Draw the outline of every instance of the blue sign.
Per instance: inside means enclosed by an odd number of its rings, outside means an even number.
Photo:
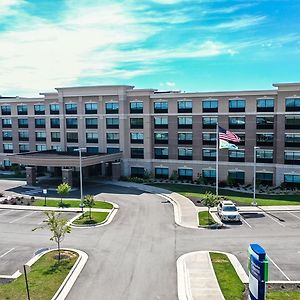
[[[268,279],[268,262],[265,250],[261,246],[257,244],[250,244],[248,249],[249,257],[248,261],[249,277],[249,300],[265,300],[266,294],[266,282]]]

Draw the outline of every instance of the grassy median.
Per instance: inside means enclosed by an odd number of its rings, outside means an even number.
[[[114,206],[110,203],[95,200],[95,205],[92,207],[95,208],[108,209],[112,209],[113,207]],[[64,200],[62,201],[67,207],[78,208],[80,207],[80,200],[69,200],[71,199],[66,200],[62,199]],[[46,202],[47,205],[45,206],[52,207],[58,207],[61,202],[61,200],[55,199],[47,199]],[[44,206],[45,201],[43,200],[45,199],[38,199],[37,201],[36,199],[32,205],[37,206]]]
[[[107,212],[92,212],[91,215],[91,219],[89,213],[90,212],[86,212],[78,218],[73,222],[73,224],[80,225],[95,225],[103,223],[106,219],[109,213]]]
[[[42,256],[31,268],[31,272],[27,273],[30,295],[30,300],[50,300],[54,295],[75,263],[78,257],[78,254],[70,251],[62,251],[62,255],[66,257],[59,262],[54,256],[57,255],[57,251],[53,251]],[[8,284],[0,285],[0,300],[16,300],[27,299],[27,295],[24,276],[23,275],[14,281]]]
[[[207,212],[209,211],[201,211],[203,212],[198,212],[198,222],[200,226],[205,226],[212,225],[216,224],[215,220],[213,218],[210,213]]]
[[[208,187],[183,184],[155,183],[157,184],[150,184],[152,185],[161,188],[167,189],[178,193],[189,198],[197,198],[201,199],[204,195],[206,191],[215,192],[215,188],[207,186]],[[257,194],[256,200],[258,205],[263,206],[289,205],[300,205],[300,195],[261,195]],[[253,200],[252,194],[235,191],[228,190],[220,188],[219,193],[220,196],[224,196],[233,201],[242,204],[252,205],[251,204]]]

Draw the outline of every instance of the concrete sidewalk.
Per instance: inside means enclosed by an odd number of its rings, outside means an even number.
[[[186,254],[180,257],[177,261],[177,274],[178,292],[178,296],[179,300],[225,300],[225,299],[221,291],[212,265],[208,251],[200,251]]]

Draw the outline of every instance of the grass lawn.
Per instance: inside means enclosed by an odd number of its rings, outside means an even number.
[[[266,299],[269,300],[300,300],[300,293],[297,291],[290,290],[280,291],[272,290],[268,290]]]
[[[198,221],[199,225],[203,226],[207,225],[211,225],[216,224],[216,223],[212,217],[211,214],[208,213],[208,211],[201,211],[203,212],[198,212]]]
[[[178,193],[183,195],[187,197],[198,198],[202,198],[206,191],[215,192],[215,188],[207,186],[208,187],[179,184],[159,183],[154,184],[150,184],[160,188],[164,188]],[[257,204],[263,206],[270,205],[268,206],[281,205],[300,205],[300,195],[261,195],[257,194],[256,198]],[[245,193],[236,191],[232,191],[219,188],[219,196],[225,196],[231,200],[237,203],[250,205],[252,201],[252,195]]]
[[[112,207],[114,206],[110,203],[95,200],[95,206],[93,206],[93,208],[110,209],[114,208]],[[79,208],[80,202],[80,200],[64,200],[63,198],[63,203],[69,205],[68,207],[75,207]],[[60,202],[60,200],[52,199],[47,199],[46,204],[47,202],[47,206],[52,207],[58,207],[58,205]],[[39,199],[34,201],[33,205],[38,206],[43,206],[44,204],[44,199]]]
[[[78,254],[73,252],[68,251],[70,258],[64,259],[59,263],[53,256],[57,254],[57,251],[53,251],[46,254],[35,263],[31,268],[31,272],[27,273],[29,286],[30,296],[32,300],[50,300],[56,292],[78,258]],[[16,300],[27,299],[27,296],[24,277],[23,275],[14,281],[8,284],[0,285],[0,300]]]
[[[239,300],[243,299],[243,293],[245,288],[243,283],[240,280],[236,272],[228,258],[225,254],[215,253],[210,253],[210,255],[215,273],[220,286],[222,292],[226,300]]]
[[[90,220],[89,213],[90,212],[86,212],[72,223],[79,225],[80,225],[99,224],[103,222],[104,222],[107,217],[109,213],[107,212],[92,212],[91,217],[91,219]]]

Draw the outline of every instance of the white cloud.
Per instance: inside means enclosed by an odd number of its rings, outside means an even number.
[[[14,15],[16,12],[15,8],[20,5],[24,3],[24,0],[1,0],[0,3],[0,19],[7,16],[12,15]]]
[[[168,4],[166,5],[181,3],[179,2],[184,2],[184,0],[151,0],[154,2],[161,4]]]

